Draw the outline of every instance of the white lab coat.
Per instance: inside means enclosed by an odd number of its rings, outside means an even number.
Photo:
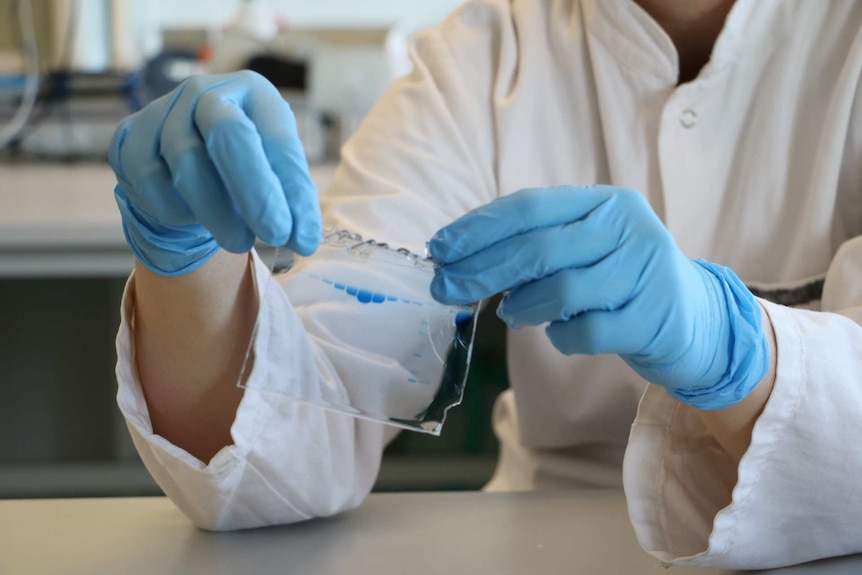
[[[490,490],[624,485],[635,530],[643,546],[662,560],[745,568],[776,566],[862,550],[862,491],[859,487],[862,454],[862,327],[862,128],[857,90],[862,66],[862,3],[850,1],[737,0],[709,62],[695,81],[678,87],[675,50],[667,35],[631,0],[483,0],[466,3],[439,28],[420,35],[412,46],[415,69],[384,96],[346,148],[332,188],[323,195],[328,222],[418,251],[435,230],[472,208],[525,187],[609,183],[643,191],[687,255],[729,265],[763,300],[776,333],[778,354],[776,385],[738,470],[703,427],[694,410],[673,400],[660,388],[645,385],[616,356],[566,357],[555,351],[539,328],[510,331],[507,349],[511,386],[495,406],[494,425],[503,447]],[[169,496],[202,528],[233,529],[329,515],[358,505],[372,487],[390,429],[296,404],[277,395],[246,392],[232,428],[234,442],[206,465],[153,433],[133,366],[132,325],[135,280],[130,278],[118,340],[119,401],[143,460]],[[362,359],[305,335],[328,319],[290,304],[283,289],[268,289],[268,269],[255,259],[262,300],[251,381],[277,387],[288,372],[313,385],[338,385]]]

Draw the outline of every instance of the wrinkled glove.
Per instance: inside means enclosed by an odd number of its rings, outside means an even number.
[[[314,252],[321,238],[322,227],[316,189],[308,172],[308,166],[292,112],[276,88],[260,76],[249,71],[226,75],[194,77],[123,121],[117,129],[109,150],[109,161],[119,180],[115,192],[127,241],[138,260],[155,273],[173,277],[199,269],[220,247],[235,253],[248,252],[257,238],[273,246],[286,245],[303,256]]]
[[[645,380],[665,387],[672,396],[699,409],[722,409],[743,400],[769,370],[769,349],[758,302],[731,270],[705,261],[694,261],[686,257],[640,193],[610,186],[564,187],[525,190],[496,200],[473,211],[438,232],[428,244],[432,257],[441,264],[432,283],[432,295],[448,305],[472,302],[506,291],[497,313],[512,328],[549,323],[545,331],[555,347],[565,354],[616,353]]]

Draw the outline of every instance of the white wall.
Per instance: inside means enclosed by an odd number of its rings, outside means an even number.
[[[76,40],[71,60],[75,67],[94,70],[104,68],[112,62],[116,68],[132,67],[159,50],[162,30],[173,28],[199,28],[217,30],[229,22],[243,0],[79,0],[76,5],[67,0],[51,0],[54,11],[54,27],[55,45],[65,47],[64,38],[73,5],[78,8]],[[292,28],[389,28],[397,24],[412,22],[428,25],[439,21],[464,0],[257,0],[274,8]],[[109,32],[109,23],[122,32],[112,39]]]
[[[336,27],[367,28],[372,27],[387,27],[405,19],[432,17],[447,13],[463,0],[265,0],[276,9],[294,26],[323,28]],[[146,11],[154,15],[161,25],[168,27],[195,27],[203,25],[216,26],[226,21],[241,2],[236,0],[135,0],[139,3],[147,5]]]

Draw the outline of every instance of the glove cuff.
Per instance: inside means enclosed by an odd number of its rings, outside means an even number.
[[[134,207],[120,190],[115,190],[115,196],[122,218],[123,229],[126,240],[136,258],[149,270],[159,275],[173,277],[188,274],[199,268],[217,252],[219,247],[213,237],[202,225],[196,224],[178,227],[164,226]]]
[[[747,397],[768,372],[770,363],[769,343],[763,331],[761,309],[756,299],[731,269],[702,260],[694,260],[693,263],[700,266],[715,277],[723,295],[729,326],[728,359],[728,368],[718,382],[706,388],[683,390],[668,389],[668,393],[676,399],[701,410],[715,410],[727,408],[738,403]]]

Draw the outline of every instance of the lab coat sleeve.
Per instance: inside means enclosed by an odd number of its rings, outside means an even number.
[[[254,364],[231,430],[233,441],[206,464],[154,433],[134,364],[134,277],[130,278],[123,304],[123,317],[117,340],[119,403],[142,459],[162,489],[199,527],[215,530],[247,528],[335,514],[358,505],[370,491],[377,474],[384,444],[395,435],[391,428],[296,403],[277,392],[290,381],[338,389],[354,372],[367,368],[368,359],[338,346],[337,338],[323,341],[351,319],[291,305],[288,286],[280,286],[256,255],[254,265],[260,302],[256,334],[253,341]],[[473,207],[488,202],[496,192],[492,156],[494,150],[489,99],[498,64],[495,49],[501,38],[494,24],[503,21],[499,2],[476,2],[459,9],[442,27],[418,35],[411,48],[415,71],[395,83],[368,116],[345,149],[332,188],[322,195],[325,223],[420,253],[433,232]]]
[[[862,552],[862,483],[862,445],[859,441],[862,424],[862,238],[855,238],[842,245],[831,263],[825,280],[821,312],[793,309],[762,301],[775,330],[777,349],[777,372],[773,392],[754,428],[751,443],[738,468],[705,429],[696,411],[670,398],[662,389],[650,385],[641,402],[624,462],[624,482],[632,521],[642,546],[662,561],[728,568],[760,569],[796,564],[820,558]]]
[[[382,447],[395,433],[381,425],[294,402],[276,391],[292,376],[308,382],[338,381],[330,360],[312,346],[284,291],[271,278],[269,270],[255,254],[254,265],[260,300],[259,313],[252,351],[254,366],[245,384],[256,389],[245,392],[231,429],[233,444],[220,450],[207,465],[153,432],[145,399],[134,365],[133,326],[135,277],[131,277],[126,288],[117,343],[118,402],[142,460],[160,487],[197,526],[211,530],[228,530],[299,521],[312,517],[331,515],[358,505],[371,489],[377,473]]]

